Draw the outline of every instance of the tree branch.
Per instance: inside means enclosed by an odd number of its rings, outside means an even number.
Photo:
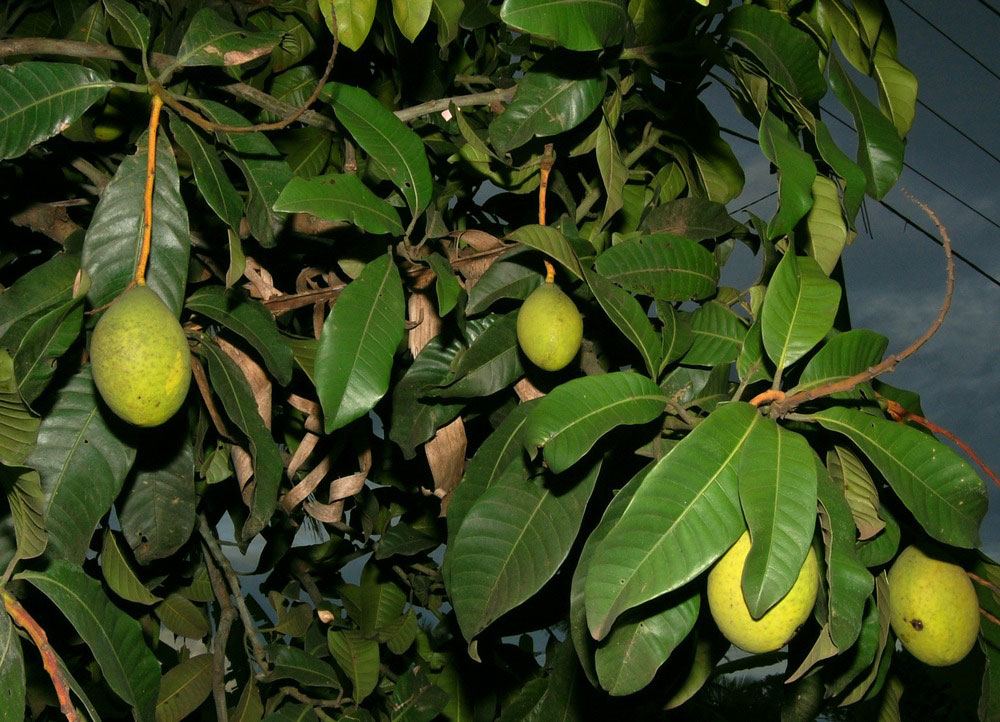
[[[231,602],[227,588],[220,572],[211,557],[207,544],[203,544],[205,562],[212,588],[221,609],[220,619],[213,642],[213,660],[212,671],[213,693],[216,710],[217,719],[223,722],[228,722],[228,708],[225,691],[225,672],[226,646],[232,625],[236,618],[237,614]]]
[[[463,107],[488,105],[496,101],[508,102],[514,97],[517,85],[508,88],[443,98],[427,102],[407,108],[395,111],[395,116],[405,123],[422,116],[441,112],[448,109],[452,104],[459,108]]]

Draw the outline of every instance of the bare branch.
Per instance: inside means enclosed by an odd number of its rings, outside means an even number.
[[[232,625],[236,618],[237,614],[231,602],[227,588],[220,572],[211,557],[207,544],[203,544],[204,550],[204,558],[213,591],[220,605],[221,611],[220,619],[213,642],[213,660],[212,671],[213,693],[217,717],[222,722],[228,722],[228,708],[225,692],[225,674],[226,646]]]

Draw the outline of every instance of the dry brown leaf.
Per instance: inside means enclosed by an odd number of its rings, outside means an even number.
[[[318,486],[329,471],[332,464],[332,457],[328,454],[309,473],[288,492],[279,499],[279,507],[289,514],[293,509],[305,500]]]
[[[250,283],[244,285],[249,291],[252,297],[266,301],[276,297],[284,295],[274,285],[273,279],[270,273],[259,264],[255,259],[250,256],[246,256],[245,261],[244,275]]]
[[[415,358],[428,342],[440,333],[442,326],[442,322],[437,312],[433,302],[427,294],[416,292],[410,295],[408,302],[408,319],[410,323],[414,324],[408,333],[408,345],[411,353]]]
[[[258,411],[266,426],[270,431],[271,425],[272,393],[272,383],[260,365],[241,350],[220,337],[215,339],[221,349],[237,364],[250,386],[257,404]]]
[[[522,403],[545,396],[545,393],[540,390],[535,386],[525,377],[517,382],[513,387],[515,392],[518,396]]]
[[[444,516],[453,491],[461,479],[464,471],[467,440],[462,417],[460,416],[448,424],[440,428],[432,439],[425,444],[424,451],[434,480],[435,495],[442,499],[441,515]]]
[[[218,433],[222,436],[228,438],[232,437],[215,404],[207,378],[202,365],[196,356],[192,356],[191,360],[192,372],[194,376],[202,398]]]
[[[477,251],[487,251],[504,245],[502,241],[497,237],[491,234],[481,230],[470,229],[453,231],[449,235],[454,238],[469,245]]]
[[[243,448],[235,444],[230,447],[230,452],[237,480],[239,484],[244,503],[249,507],[252,503],[255,484],[255,480],[252,480],[253,474],[252,456]]]
[[[287,475],[290,480],[293,480],[295,475],[315,448],[320,436],[307,431],[288,463],[286,470]]]

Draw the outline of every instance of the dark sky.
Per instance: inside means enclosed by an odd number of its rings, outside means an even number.
[[[994,356],[1000,346],[1000,288],[958,261],[952,309],[940,331],[920,351],[883,379],[892,384],[920,392],[926,417],[949,430],[970,445],[996,471],[1000,470],[1000,376]],[[939,310],[946,285],[943,249],[869,198],[865,202],[872,233],[862,231],[843,256],[853,327],[872,329],[890,338],[889,353],[900,350],[922,334]],[[915,73],[920,84],[918,98],[995,155],[1000,157],[1000,80],[968,57],[898,0],[888,0],[897,30],[901,61]],[[905,161],[988,217],[1000,224],[1000,164],[954,131],[919,105],[907,143]],[[950,232],[954,247],[994,277],[1000,278],[1000,230],[908,169],[884,200],[930,231],[933,227],[928,218],[898,191],[904,187],[933,208]],[[941,3],[930,0],[905,1],[959,44],[1000,76],[1000,18],[977,0]],[[775,180],[757,146],[727,137],[747,171],[747,188],[729,207],[736,209],[774,189]],[[984,549],[994,558],[1000,558],[1000,491],[989,480],[991,509],[982,531]],[[757,130],[734,114],[729,98],[713,87],[704,97],[723,124],[753,136]],[[828,117],[827,123],[841,147],[852,156],[857,145],[854,133]],[[822,103],[846,121],[851,118],[830,92]],[[755,204],[753,211],[767,218],[773,212],[774,199]],[[732,259],[730,266],[753,262],[748,253]],[[874,84],[869,80],[861,86],[874,98]],[[996,8],[1000,0],[984,0]]]

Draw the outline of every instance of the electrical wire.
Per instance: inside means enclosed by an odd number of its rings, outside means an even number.
[[[964,54],[980,66],[997,80],[1000,80],[1000,75],[980,60],[957,41],[917,10],[905,0],[898,1],[935,30],[939,34],[945,38]]]
[[[1000,164],[1000,157],[999,157],[987,149],[978,142],[947,119],[922,100],[918,98],[917,103],[922,107],[932,114],[949,127],[968,141],[985,154]]]
[[[1000,17],[1000,10],[999,10],[988,3],[984,0],[978,0],[978,2],[994,14]]]

